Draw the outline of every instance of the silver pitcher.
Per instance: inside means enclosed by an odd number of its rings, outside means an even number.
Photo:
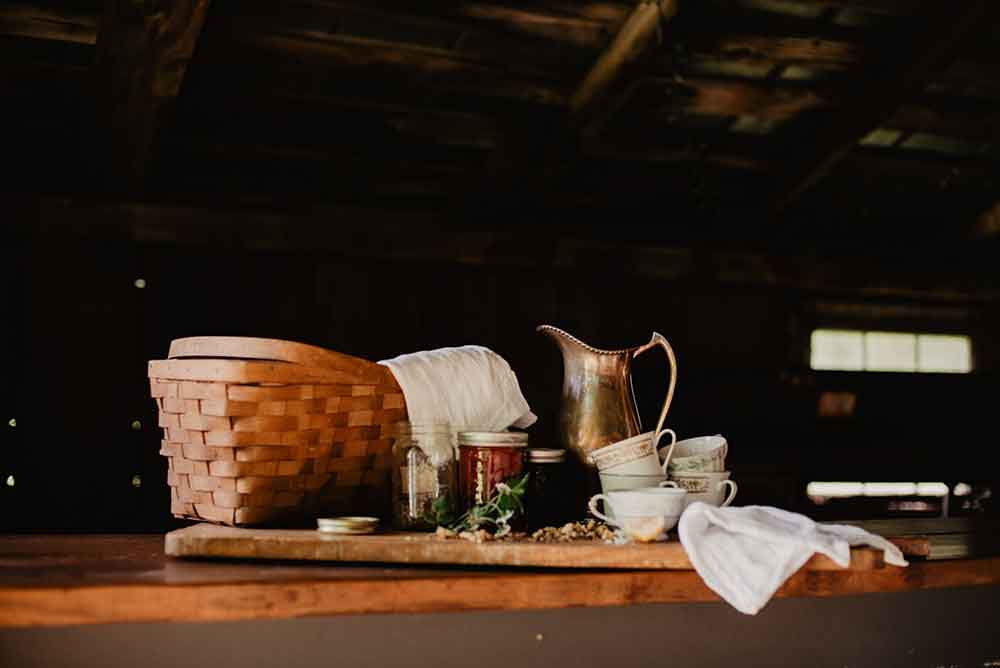
[[[669,342],[661,335],[654,332],[649,344],[618,350],[601,350],[588,345],[562,330],[549,325],[542,325],[536,329],[554,340],[562,352],[564,364],[564,379],[559,419],[559,438],[562,446],[572,453],[578,462],[591,466],[588,455],[592,451],[612,443],[640,434],[642,430],[636,406],[631,378],[631,363],[636,357],[653,348],[662,348],[667,356],[670,372],[668,389],[653,436],[655,440],[661,432],[673,398],[676,382],[676,359]]]

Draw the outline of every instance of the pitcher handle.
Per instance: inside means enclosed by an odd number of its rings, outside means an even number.
[[[665,420],[673,398],[676,383],[677,367],[675,355],[667,339],[657,332],[653,332],[652,338],[650,342],[633,350],[632,355],[633,360],[644,352],[656,347],[661,347],[667,355],[670,368],[670,372],[668,389],[653,436],[653,442],[657,443],[662,431]],[[671,449],[661,467],[665,470],[674,449]]]

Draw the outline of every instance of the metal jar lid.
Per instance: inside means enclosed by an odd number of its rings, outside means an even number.
[[[325,533],[356,534],[363,534],[374,533],[379,522],[378,517],[356,516],[341,516],[343,517],[321,518],[317,518],[318,530]]]
[[[528,434],[524,432],[459,432],[458,439],[459,446],[490,447],[527,447],[528,441]]]
[[[528,461],[534,463],[561,463],[565,461],[566,454],[566,450],[562,449],[540,448],[533,448],[528,450]]]

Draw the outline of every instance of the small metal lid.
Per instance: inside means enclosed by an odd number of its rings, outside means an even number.
[[[528,441],[528,434],[524,432],[460,432],[458,435],[459,446],[492,447],[527,447]]]
[[[343,517],[321,518],[317,518],[318,529],[323,532],[353,534],[374,532],[380,520],[375,517],[353,516],[341,516]]]
[[[566,454],[566,450],[562,449],[540,448],[533,448],[528,450],[528,456],[529,462],[542,463],[561,463],[565,461]]]

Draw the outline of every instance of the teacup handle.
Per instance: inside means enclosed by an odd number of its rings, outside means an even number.
[[[738,487],[736,482],[732,480],[724,480],[719,483],[717,489],[728,486],[730,489],[728,496],[719,507],[725,507],[729,506],[736,496]]]
[[[669,487],[672,488],[680,488],[680,485],[675,481],[670,480],[666,480],[658,484],[658,487],[663,488]]]
[[[673,350],[667,339],[654,331],[650,342],[633,350],[631,357],[633,360],[644,352],[656,347],[661,347],[667,355],[670,368],[670,372],[668,390],[655,428],[653,441],[654,445],[658,443],[660,434],[672,401],[676,384],[677,372],[676,358]],[[672,448],[668,453],[667,462],[672,454]],[[662,468],[666,470],[666,462]],[[673,439],[676,440],[676,434]]]
[[[661,470],[666,476],[669,463],[672,456],[677,439],[676,434],[673,430],[668,428],[669,429],[664,429],[654,436],[653,443],[653,449],[658,455],[659,445],[659,438],[669,433],[671,437],[671,442],[669,446],[667,454],[661,464]]]
[[[603,494],[596,494],[589,499],[588,504],[588,509],[590,513],[602,520],[606,523],[613,526],[617,526],[613,520],[597,510],[597,501],[603,501],[606,507],[608,503],[608,498]]]

